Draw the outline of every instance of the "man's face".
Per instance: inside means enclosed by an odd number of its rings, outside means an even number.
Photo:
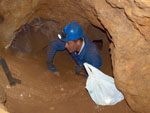
[[[69,41],[65,43],[65,47],[70,53],[75,52],[77,51],[79,47],[77,42],[75,41]]]

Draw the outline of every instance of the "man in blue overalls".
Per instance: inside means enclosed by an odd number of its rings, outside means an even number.
[[[65,27],[62,33],[58,34],[59,39],[51,41],[48,47],[47,54],[48,55],[47,60],[47,65],[49,70],[53,72],[58,72],[58,71],[54,65],[53,62],[54,56],[57,50],[63,50],[67,49],[77,64],[76,68],[75,66],[76,72],[78,74],[80,74],[82,70],[85,70],[83,63],[87,62],[88,63],[99,69],[102,64],[102,60],[101,59],[100,54],[97,48],[83,33],[82,28],[79,23],[75,22],[72,22],[65,26]],[[83,76],[88,77],[87,73],[85,71]]]

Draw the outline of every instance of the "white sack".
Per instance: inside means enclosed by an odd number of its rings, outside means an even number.
[[[88,90],[89,94],[94,102],[98,105],[113,105],[123,100],[124,98],[124,97],[120,91],[118,91],[115,85],[114,80],[113,78],[105,74],[96,68],[91,65],[87,63],[84,63],[85,68],[89,76],[88,77],[86,83],[86,89]]]

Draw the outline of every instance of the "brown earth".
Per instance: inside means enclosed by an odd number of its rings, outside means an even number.
[[[7,99],[6,107],[7,107],[9,112],[12,113],[100,113],[133,113],[129,107],[128,106],[125,100],[113,106],[97,106],[91,99],[88,93],[85,89],[86,78],[82,76],[78,75],[75,74],[74,68],[75,64],[71,57],[66,50],[62,52],[62,51],[57,53],[54,62],[59,71],[59,75],[51,72],[47,69],[45,62],[46,57],[45,52],[47,51],[43,51],[43,54],[33,55],[32,56],[26,55],[20,52],[16,53],[15,52],[11,52],[3,53],[3,56],[6,60],[12,74],[12,76],[16,78],[21,80],[21,84],[17,84],[16,86],[12,87],[6,87]],[[103,68],[103,71],[105,71],[105,68]],[[4,73],[1,74],[4,75]]]

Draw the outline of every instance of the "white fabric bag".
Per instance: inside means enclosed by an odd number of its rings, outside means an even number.
[[[98,105],[113,105],[123,100],[124,98],[124,97],[120,91],[118,91],[115,85],[114,80],[113,78],[105,74],[96,68],[91,65],[87,63],[84,63],[85,68],[89,76],[88,77],[86,83],[86,89],[88,90],[89,94],[94,102]]]

